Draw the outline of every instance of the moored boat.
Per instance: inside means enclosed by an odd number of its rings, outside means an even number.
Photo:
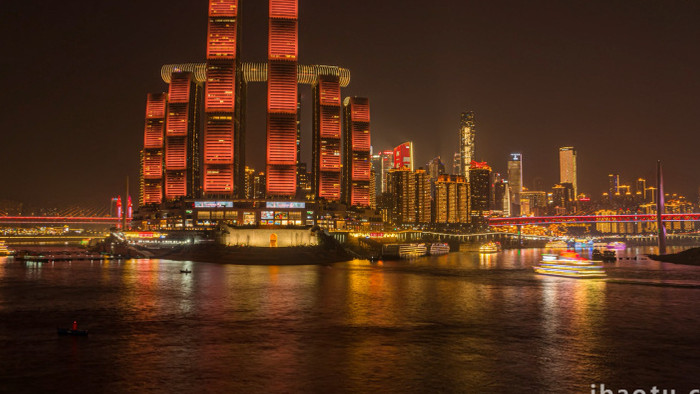
[[[425,256],[427,253],[427,248],[425,244],[416,243],[418,244],[403,244],[399,246],[399,257],[404,258],[412,258]]]
[[[565,241],[560,240],[557,240],[553,241],[549,241],[545,244],[545,248],[550,249],[565,249],[569,246],[568,245]]]
[[[501,246],[500,243],[496,242],[488,242],[488,243],[481,245],[479,249],[479,253],[495,253],[501,250]]]
[[[582,258],[578,253],[567,251],[559,255],[551,254],[542,254],[542,260],[539,265],[533,267],[537,274],[555,276],[574,278],[603,278],[607,276],[602,265],[600,265],[593,261]]]
[[[0,256],[10,256],[12,253],[7,247],[5,243],[5,241],[1,241],[0,239]]]
[[[430,245],[429,253],[431,256],[448,254],[450,252],[450,248],[449,244],[445,243],[437,243],[435,242]]]

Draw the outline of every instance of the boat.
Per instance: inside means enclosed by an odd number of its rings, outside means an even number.
[[[479,252],[482,253],[495,253],[501,250],[501,246],[500,243],[496,242],[489,242],[485,244],[484,244],[479,247]]]
[[[545,244],[545,248],[550,249],[565,249],[569,248],[567,242],[560,240],[557,240],[553,241],[549,241]]]
[[[12,255],[12,253],[7,247],[5,243],[5,241],[1,241],[0,239],[0,256],[8,256]]]
[[[582,239],[575,239],[574,244],[574,248],[579,248],[583,249],[588,248],[592,248],[594,243],[592,240]]]
[[[626,249],[626,245],[625,242],[615,241],[617,242],[611,242],[606,245],[606,248],[609,250],[624,250]]]
[[[427,248],[425,244],[417,243],[413,244],[401,244],[399,247],[399,258],[412,258],[424,256],[427,254]]]
[[[382,258],[390,259],[394,258],[411,258],[425,256],[427,253],[427,248],[425,244],[415,243],[410,244],[386,244],[382,246],[382,252],[381,254]]]
[[[573,278],[603,278],[607,276],[604,270],[603,266],[593,261],[582,258],[578,253],[571,251],[566,251],[559,255],[553,254],[542,254],[542,260],[539,265],[533,267],[537,274]]]
[[[180,273],[184,273],[187,274],[192,273],[192,271],[188,269],[184,269],[186,270],[180,270]]]
[[[591,256],[593,261],[612,262],[616,261],[617,259],[616,252],[613,250],[605,250],[601,252],[599,249],[594,249]]]
[[[57,328],[58,335],[62,335],[83,336],[87,336],[88,334],[88,330],[81,330],[65,328]]]
[[[450,252],[450,248],[449,244],[445,243],[431,243],[429,251],[429,255],[433,256],[440,255],[448,254]]]

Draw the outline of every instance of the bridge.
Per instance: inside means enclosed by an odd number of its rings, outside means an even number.
[[[511,226],[534,225],[559,224],[590,224],[613,223],[626,223],[630,222],[639,223],[650,223],[656,221],[656,214],[632,214],[628,215],[589,215],[567,216],[555,216],[521,217],[488,218],[488,226]],[[665,222],[700,221],[700,213],[681,213],[677,214],[663,214],[661,219]]]
[[[116,217],[94,216],[89,217],[60,216],[0,216],[0,225],[5,224],[33,224],[54,225],[77,224],[110,224],[115,225],[122,220]]]

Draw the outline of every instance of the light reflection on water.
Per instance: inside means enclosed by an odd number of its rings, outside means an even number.
[[[305,391],[496,392],[518,390],[528,392],[585,392],[594,382],[625,387],[665,384],[679,389],[690,386],[698,364],[693,354],[700,344],[696,332],[700,319],[696,302],[700,288],[675,287],[673,283],[700,284],[700,269],[632,259],[605,265],[612,280],[583,280],[535,276],[531,267],[541,258],[542,249],[508,250],[494,254],[462,253],[404,261],[355,261],[327,266],[239,266],[143,259],[130,261],[22,263],[0,258],[0,348],[6,357],[0,357],[0,391],[45,391],[75,386],[94,391],[189,390],[291,392]],[[68,325],[74,318],[91,331],[89,338],[57,338],[55,326]],[[646,250],[630,249],[626,253],[632,257]]]

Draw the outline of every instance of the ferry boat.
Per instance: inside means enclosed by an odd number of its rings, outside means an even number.
[[[615,241],[617,242],[611,242],[606,245],[606,248],[609,250],[622,250],[626,249],[626,245],[625,242]]]
[[[411,258],[425,256],[428,250],[425,244],[415,243],[410,244],[387,244],[382,246],[382,258]]]
[[[501,246],[500,243],[496,242],[489,242],[480,246],[479,251],[481,253],[495,253],[501,250]]]
[[[567,242],[561,240],[558,240],[554,241],[549,241],[545,244],[545,248],[552,249],[565,249],[569,248]]]
[[[10,256],[12,253],[7,247],[5,243],[5,241],[0,241],[0,256]]]
[[[445,243],[432,243],[430,246],[429,253],[431,256],[448,254],[450,252],[450,248],[449,244]]]
[[[425,244],[415,243],[417,244],[401,244],[399,247],[399,258],[412,258],[425,256],[427,253],[427,248]]]
[[[551,254],[543,254],[541,264],[533,267],[537,274],[555,276],[574,278],[603,278],[607,276],[602,265],[599,265],[595,262],[583,258],[577,253],[571,251],[563,252],[559,255]]]

